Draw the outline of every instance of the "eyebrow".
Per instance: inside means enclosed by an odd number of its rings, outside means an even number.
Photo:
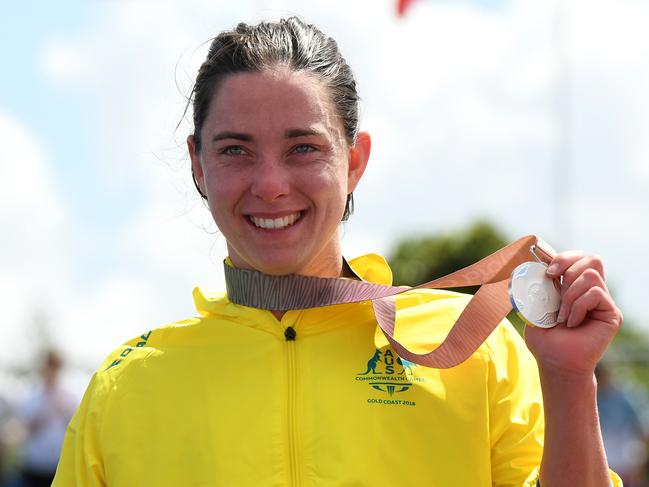
[[[248,134],[228,131],[224,131],[216,134],[212,137],[211,142],[213,143],[225,139],[234,139],[248,142],[252,140],[252,136]]]
[[[320,136],[322,137],[326,135],[322,132],[314,129],[301,129],[290,129],[285,132],[285,138],[293,138],[305,136]]]
[[[249,134],[229,131],[225,131],[215,134],[211,139],[211,143],[226,139],[233,139],[248,142],[252,141],[253,137]],[[323,137],[326,135],[322,132],[314,129],[295,128],[297,129],[288,129],[285,133],[285,138],[289,139],[306,136],[318,136]]]

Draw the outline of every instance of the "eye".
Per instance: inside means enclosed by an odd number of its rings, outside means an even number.
[[[234,146],[228,146],[220,150],[220,154],[228,155],[232,156],[243,155],[244,151],[242,147],[240,146],[232,145]]]
[[[299,144],[301,145],[297,145],[294,149],[294,152],[299,153],[307,153],[312,152],[316,150],[312,145],[306,144]]]

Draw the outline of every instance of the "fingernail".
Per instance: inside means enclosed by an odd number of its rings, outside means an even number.
[[[565,311],[562,309],[560,309],[557,320],[559,323],[563,323],[564,322],[566,317],[565,316]]]
[[[553,264],[548,267],[547,272],[549,274],[555,274],[558,272],[558,268],[559,268],[558,264]]]

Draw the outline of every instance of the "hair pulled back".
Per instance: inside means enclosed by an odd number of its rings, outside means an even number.
[[[196,150],[199,154],[202,147],[201,130],[207,116],[213,95],[227,76],[239,73],[260,72],[264,70],[284,66],[294,71],[308,73],[321,81],[328,91],[337,114],[342,122],[346,139],[350,146],[354,144],[358,130],[358,97],[355,80],[350,67],[342,56],[334,39],[327,36],[314,26],[296,17],[292,17],[274,22],[265,21],[255,25],[239,23],[234,30],[222,32],[212,40],[206,59],[199,69],[188,103],[192,103],[194,130],[193,136]],[[349,193],[342,221],[346,220],[353,210],[353,196]],[[204,199],[204,194],[197,188]]]

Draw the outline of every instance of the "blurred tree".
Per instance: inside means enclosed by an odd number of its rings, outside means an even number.
[[[426,282],[453,272],[476,262],[506,245],[509,241],[505,234],[491,223],[485,220],[478,220],[467,228],[443,234],[417,237],[406,239],[398,242],[394,250],[388,257],[393,273],[393,278],[395,285],[415,285]],[[508,317],[520,333],[524,328],[524,323],[513,311]],[[473,293],[479,288],[478,287],[454,288],[456,292]]]
[[[646,332],[643,331],[632,322],[627,321],[620,329],[606,353],[604,360],[609,363],[615,366],[616,375],[624,379],[629,379],[642,385],[649,388],[649,338]]]
[[[398,285],[414,285],[432,280],[467,266],[498,250],[508,243],[504,234],[487,221],[478,221],[466,229],[450,233],[406,239],[399,242],[388,259],[393,270],[394,282]],[[466,288],[461,292],[467,292]]]

